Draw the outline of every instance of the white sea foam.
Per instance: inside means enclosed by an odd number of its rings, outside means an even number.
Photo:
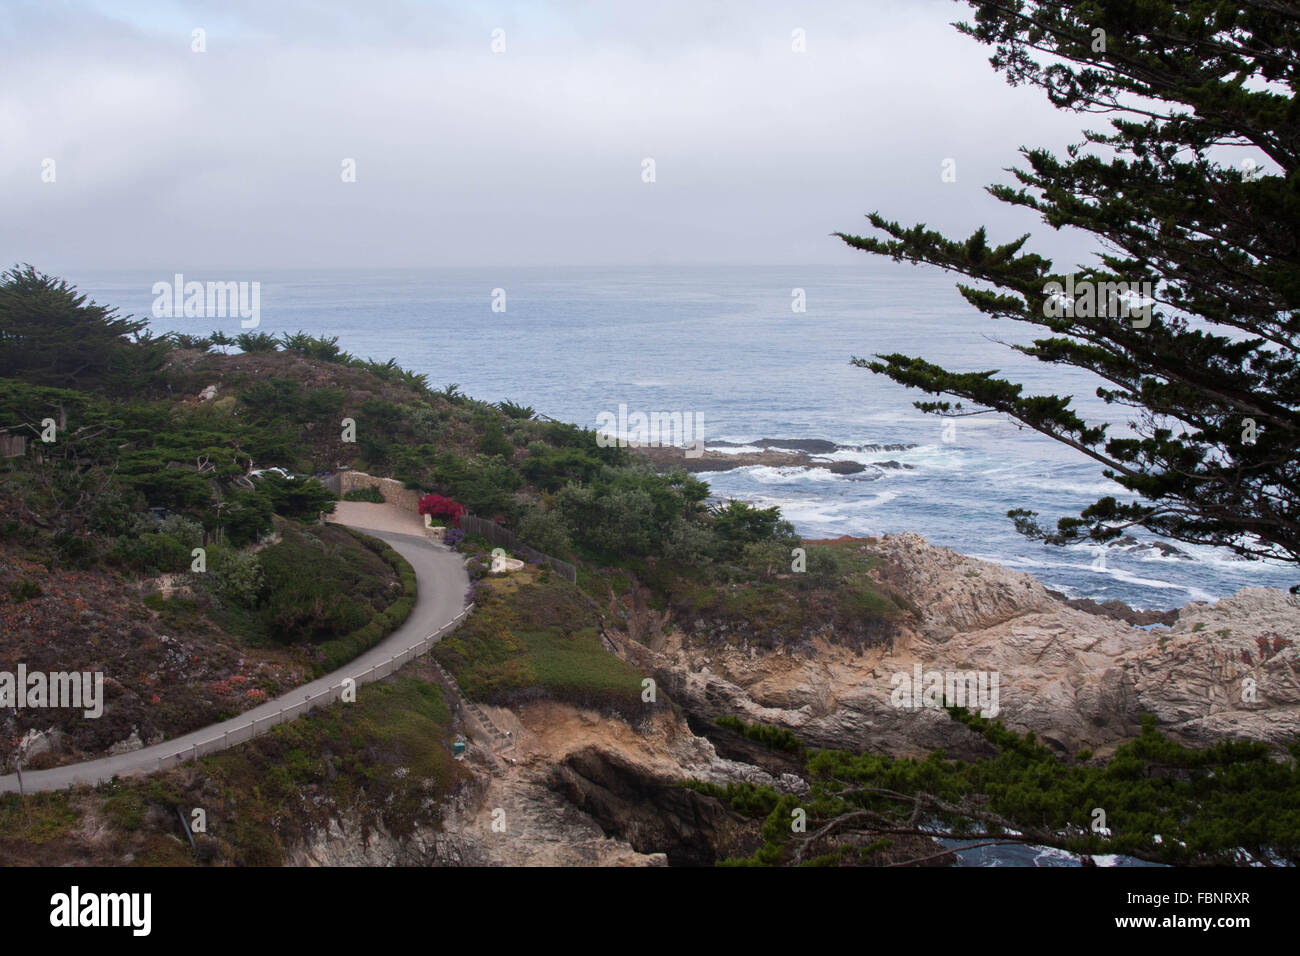
[[[1109,577],[1124,583],[1165,590],[1178,590],[1187,593],[1191,600],[1212,602],[1217,598],[1196,586],[1141,576],[1117,567],[1109,556],[1105,567],[1092,563],[1039,560],[1022,556],[971,555],[1014,569],[1037,568],[1065,569],[1077,573],[1084,573]],[[1103,553],[1101,548],[1090,548],[1089,553]]]
[[[810,482],[831,482],[839,480],[841,476],[835,474],[826,469],[798,466],[783,466],[779,467],[755,465],[736,470],[749,479],[765,485],[778,484],[792,484]]]

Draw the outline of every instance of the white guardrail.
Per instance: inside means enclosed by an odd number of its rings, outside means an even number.
[[[218,736],[197,743],[175,754],[158,758],[157,769],[164,770],[252,739],[278,725],[292,720],[320,706],[339,700],[347,686],[345,677],[337,686],[332,686],[314,696],[281,708],[278,713],[251,720]],[[454,618],[415,645],[362,673],[351,678],[355,687],[389,676],[405,664],[427,652],[450,630],[459,625],[474,607],[472,603]]]

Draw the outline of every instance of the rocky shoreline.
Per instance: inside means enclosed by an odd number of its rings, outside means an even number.
[[[659,470],[680,469],[693,473],[726,471],[752,466],[820,468],[835,474],[879,477],[883,469],[912,469],[911,465],[892,460],[877,462],[870,466],[856,461],[836,460],[820,457],[841,450],[877,452],[904,451],[914,446],[907,444],[873,444],[857,446],[839,446],[832,442],[816,439],[761,439],[745,445],[721,440],[701,448],[692,449],[674,446],[630,445],[630,450]],[[757,451],[724,452],[716,449],[754,447]]]
[[[931,544],[912,533],[863,540],[889,567],[889,585],[911,597],[916,613],[887,642],[856,651],[817,625],[770,652],[747,644],[743,633],[721,637],[669,628],[638,641],[611,631],[618,653],[648,672],[697,720],[729,715],[787,728],[813,746],[920,756],[938,747],[965,758],[983,755],[985,744],[939,710],[900,709],[891,702],[894,675],[926,669],[996,672],[1000,678],[999,719],[1016,732],[1031,732],[1066,756],[1087,749],[1101,756],[1139,733],[1142,714],[1154,714],[1158,729],[1185,744],[1202,746],[1227,738],[1251,738],[1280,748],[1300,735],[1300,597],[1273,588],[1248,588],[1214,603],[1192,602],[1177,612],[1136,612],[1121,605],[1064,600],[1032,577]]]
[[[920,669],[995,671],[1000,677],[999,719],[1016,732],[1029,732],[1067,759],[1105,759],[1139,732],[1143,714],[1153,714],[1159,731],[1183,743],[1202,747],[1223,739],[1250,738],[1281,748],[1300,732],[1300,681],[1296,681],[1300,598],[1275,589],[1246,589],[1212,604],[1194,602],[1175,612],[1137,612],[1118,603],[1069,600],[1029,576],[930,544],[916,534],[837,540],[839,547],[860,546],[881,558],[880,581],[907,594],[915,609],[890,638],[868,647],[848,646],[817,621],[775,648],[748,642],[743,626],[719,636],[691,621],[639,613],[636,601],[611,602],[602,631],[608,648],[655,680],[670,704],[636,723],[550,699],[488,709],[494,722],[510,730],[513,746],[498,754],[489,746],[472,746],[467,763],[473,780],[442,809],[441,822],[400,840],[345,818],[293,850],[290,862],[300,864],[701,866],[750,853],[761,843],[758,823],[683,785],[685,779],[717,784],[750,783],[797,795],[808,790],[801,760],[717,725],[716,718],[730,716],[789,729],[810,746],[918,757],[940,748],[959,760],[992,756],[989,743],[936,708],[899,707],[891,697],[896,676]],[[892,850],[898,861],[927,859],[926,865],[953,865],[956,856],[928,840],[915,839]],[[511,840],[492,836],[492,814],[509,819]]]

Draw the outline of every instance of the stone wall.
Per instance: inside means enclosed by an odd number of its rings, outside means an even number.
[[[386,502],[412,514],[418,513],[418,504],[421,493],[406,488],[403,482],[387,478],[382,478],[356,471],[344,471],[339,473],[340,483],[340,498],[349,491],[364,488],[376,488],[384,495]]]

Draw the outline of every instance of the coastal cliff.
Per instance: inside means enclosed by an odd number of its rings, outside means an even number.
[[[788,728],[812,745],[916,756],[938,747],[972,757],[984,752],[984,743],[939,710],[901,708],[891,703],[894,676],[924,669],[997,672],[1000,694],[998,719],[1019,732],[1030,731],[1065,755],[1085,748],[1101,753],[1138,732],[1141,714],[1152,713],[1163,733],[1189,744],[1203,745],[1224,738],[1252,738],[1280,746],[1300,734],[1300,682],[1296,680],[1300,598],[1275,589],[1247,589],[1213,604],[1187,604],[1171,627],[1143,628],[1073,607],[1030,576],[929,544],[915,534],[899,534],[863,542],[889,569],[877,575],[910,598],[913,608],[885,642],[857,650],[812,620],[804,634],[774,649],[755,646],[740,628],[718,638],[678,621],[648,642],[630,640],[626,624],[607,632],[621,655],[653,675],[690,712],[709,718],[729,714]]]

